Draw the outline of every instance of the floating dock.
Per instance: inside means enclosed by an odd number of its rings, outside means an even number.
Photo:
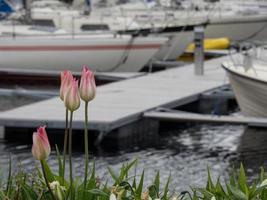
[[[143,117],[144,112],[155,109],[159,107],[171,108],[186,104],[197,100],[202,93],[209,91],[227,84],[227,79],[226,74],[221,67],[221,63],[230,59],[229,56],[213,59],[205,62],[205,73],[201,76],[194,74],[194,64],[187,65],[137,77],[101,86],[97,88],[97,93],[96,97],[89,105],[89,128],[95,130],[102,132],[108,132],[139,120]],[[63,103],[58,97],[18,108],[0,113],[0,125],[7,127],[18,127],[33,128],[45,124],[50,128],[60,129],[65,127],[65,108]],[[83,129],[84,125],[84,111],[82,103],[80,109],[74,113],[74,122],[73,127],[76,129]]]
[[[263,127],[267,127],[267,119],[265,118],[250,117],[240,116],[219,115],[201,114],[185,112],[178,112],[180,111],[174,112],[165,112],[153,111],[149,111],[145,113],[144,114],[144,118],[156,119],[161,121],[184,122],[208,123],[224,123],[241,125],[256,126]]]

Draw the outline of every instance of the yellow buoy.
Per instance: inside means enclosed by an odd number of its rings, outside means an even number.
[[[230,44],[230,40],[227,38],[215,38],[213,39],[205,39],[204,42],[204,49],[207,50],[221,49],[225,49],[229,48]],[[193,43],[191,43],[187,48],[186,52],[193,52],[195,48],[195,44]]]

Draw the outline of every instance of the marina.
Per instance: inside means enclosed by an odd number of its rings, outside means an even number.
[[[267,188],[267,150],[266,145],[267,107],[267,1],[263,0],[117,0],[61,0],[2,0],[0,4],[0,200],[177,200],[266,200]]]
[[[138,121],[142,119],[143,115],[146,111],[154,110],[160,107],[168,108],[172,108],[188,104],[199,99],[201,94],[228,84],[225,73],[219,64],[230,59],[228,55],[223,57],[214,59],[205,62],[205,70],[204,75],[195,75],[194,70],[194,64],[187,65],[182,67],[174,68],[121,81],[98,87],[98,94],[96,99],[89,107],[90,112],[89,129],[96,130],[100,133],[105,134]],[[0,113],[0,122],[2,126],[9,127],[16,127],[33,128],[45,123],[49,128],[64,129],[65,125],[64,116],[64,104],[57,98],[53,98],[41,102]],[[74,113],[74,122],[73,127],[76,129],[83,129],[84,125],[83,123],[84,119],[82,108]],[[37,110],[39,112],[33,112]]]

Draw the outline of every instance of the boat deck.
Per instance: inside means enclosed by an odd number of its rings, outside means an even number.
[[[138,120],[142,118],[144,112],[160,107],[165,107],[170,108],[188,103],[198,99],[201,93],[217,88],[228,83],[225,72],[221,67],[222,62],[229,60],[228,56],[214,59],[205,62],[205,73],[202,77],[194,75],[194,64],[192,64],[181,67],[174,68],[143,76],[132,78],[125,80],[101,86],[97,88],[97,95],[94,101],[89,104],[89,125],[90,129],[107,132]],[[0,113],[0,125],[8,127],[20,127],[33,128],[45,124],[50,128],[64,128],[65,110],[63,103],[58,97],[47,100]],[[84,112],[83,107],[85,106],[81,103],[81,108],[74,113],[74,122],[73,127],[76,129],[83,129]]]

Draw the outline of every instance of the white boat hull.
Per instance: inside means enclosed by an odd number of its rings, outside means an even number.
[[[130,37],[102,37],[86,36],[73,39],[71,36],[62,36],[44,37],[31,36],[27,37],[20,37],[12,38],[4,37],[0,38],[0,68],[15,68],[20,70],[24,69],[45,70],[51,70],[60,71],[67,68],[76,71],[80,71],[83,65],[87,65],[92,69],[100,72],[109,71],[134,72],[139,71],[154,55],[167,40],[166,38],[158,37],[150,38],[136,37],[132,41]]]
[[[179,58],[185,51],[189,44],[193,42],[194,38],[194,34],[193,30],[188,30],[190,31],[184,31],[178,32],[175,34],[171,34],[173,35],[168,37],[170,37],[170,40],[161,48],[159,52],[155,55],[156,59],[161,60],[175,60]]]
[[[247,76],[243,74],[245,73],[240,73],[234,69],[234,67],[227,63],[224,63],[223,66],[226,71],[227,71],[231,86],[235,94],[237,101],[242,113],[247,116],[260,117],[267,117],[267,78],[266,80],[262,79],[258,79],[257,77],[253,78],[252,76]]]
[[[229,17],[222,19],[218,18],[216,19],[210,20],[205,30],[205,37],[207,38],[211,38],[228,37],[230,40],[235,41],[259,40],[266,40],[267,38],[267,16],[251,16],[243,18],[237,17]]]
[[[267,40],[267,16],[251,16],[247,18],[243,18],[237,17],[231,16],[233,17],[211,19],[207,24],[205,28],[205,38],[217,38],[226,37],[233,41],[263,40]],[[186,26],[188,30],[184,30],[179,27],[176,28],[180,30],[175,31],[175,27],[173,32],[163,33],[163,34],[167,35],[171,38],[166,45],[157,53],[155,57],[159,60],[176,60],[186,49],[190,43],[194,41],[194,32],[193,25],[199,23],[192,23],[193,24]],[[190,18],[188,23],[190,24]]]

